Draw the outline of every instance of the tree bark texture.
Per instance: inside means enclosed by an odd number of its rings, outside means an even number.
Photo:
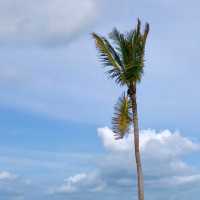
[[[137,173],[137,182],[138,196],[138,200],[144,200],[144,184],[142,168],[141,158],[140,154],[139,137],[139,131],[138,118],[137,107],[136,90],[136,85],[132,85],[134,86],[130,87],[130,95],[132,107],[133,118],[134,136],[134,140],[135,154],[135,158]]]

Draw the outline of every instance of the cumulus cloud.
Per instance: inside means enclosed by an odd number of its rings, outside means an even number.
[[[115,140],[114,136],[113,136],[114,134],[111,129],[107,128],[109,127],[106,127],[102,128],[98,128],[98,135],[101,139],[105,148],[112,151],[126,151],[130,150],[131,146],[131,137],[129,137],[125,139],[119,140]]]
[[[159,132],[150,129],[146,130],[140,130],[140,148],[142,156],[143,164],[144,175],[146,178],[146,184],[153,183],[158,187],[167,183],[172,185],[189,184],[199,180],[199,172],[187,163],[184,160],[184,156],[200,150],[200,144],[194,142],[188,138],[184,137],[178,132],[172,132],[168,130],[164,130]],[[123,171],[123,173],[120,173],[122,177],[116,176],[120,179],[116,180],[121,183],[132,183],[129,181],[130,175],[134,176],[133,168],[134,164],[133,155],[133,145],[134,139],[133,134],[130,134],[126,137],[121,140],[114,140],[114,133],[108,127],[98,128],[98,134],[101,139],[104,146],[110,153],[104,161],[103,170],[102,170],[104,175],[107,168],[108,175],[113,174],[118,174]]]
[[[83,30],[88,26],[92,24],[98,12],[96,8],[97,0],[86,0],[82,1],[78,0],[45,0],[41,1],[37,0],[32,1],[30,0],[8,0],[4,1],[0,1],[0,43],[23,42],[30,42],[42,44],[56,45],[57,44],[65,43],[72,38],[76,36]]]
[[[141,152],[145,155],[143,156],[154,157],[164,158],[169,157],[175,157],[189,153],[195,151],[200,150],[200,145],[193,142],[189,139],[185,137],[184,137],[178,132],[170,132],[169,130],[165,130],[158,132],[154,130],[148,129],[150,130],[141,130],[140,139],[140,146]],[[118,152],[131,151],[134,140],[133,134],[130,134],[126,137],[120,140],[115,140],[113,131],[107,127],[103,127],[105,128],[99,128],[98,130],[98,134],[102,141],[104,146],[109,150]]]

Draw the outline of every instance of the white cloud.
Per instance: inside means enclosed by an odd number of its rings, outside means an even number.
[[[82,1],[78,0],[42,0],[44,1],[36,0],[32,1],[32,0],[6,0],[0,1],[0,41],[5,43],[10,42],[15,42],[20,41],[41,43],[54,44],[65,42],[74,37],[81,31],[93,22],[97,14],[98,10],[96,9],[97,1],[95,0],[86,0]]]
[[[0,181],[11,180],[15,179],[16,177],[17,176],[7,171],[1,171],[0,174]]]
[[[98,135],[101,139],[106,149],[113,151],[126,151],[130,150],[131,146],[131,137],[125,138],[127,139],[115,140],[114,134],[111,129],[107,128],[109,127],[105,127],[103,128],[98,128]]]
[[[200,183],[200,172],[196,169],[189,165],[184,161],[184,157],[188,154],[199,150],[199,144],[183,136],[179,133],[166,130],[158,132],[149,129],[140,131],[140,145],[143,161],[143,169],[146,188],[150,190],[166,188],[164,189],[174,189],[191,188],[192,186],[199,187]],[[133,145],[133,135],[131,134],[121,140],[115,140],[112,130],[107,127],[98,129],[98,134],[104,146],[108,151],[106,155],[96,160],[96,167],[88,173],[82,173],[66,178],[63,184],[52,189],[50,193],[54,195],[60,194],[71,195],[87,193],[96,192],[100,191],[104,194],[112,194],[114,190],[115,195],[125,192],[123,191],[134,192],[133,188],[136,188],[136,181],[134,156]]]
[[[200,184],[200,174],[195,174],[191,175],[176,176],[164,177],[157,180],[150,180],[146,181],[146,183],[148,186],[149,187],[156,187],[157,189],[158,185],[160,187],[174,187],[187,185]]]
[[[171,181],[172,184],[175,182],[175,183],[180,184],[191,183],[200,182],[200,174],[196,174],[196,175],[187,176],[179,177],[174,177],[175,179],[175,181],[174,182],[173,179]]]
[[[98,173],[94,172],[90,172],[92,173],[82,173],[71,176],[64,180],[64,184],[55,188],[51,189],[50,192],[52,194],[66,193],[70,193],[79,192],[84,190],[88,192],[98,192],[102,190],[105,186],[105,184],[101,178]]]
[[[62,192],[72,192],[76,191],[77,187],[76,189],[76,184],[78,184],[82,182],[87,179],[87,175],[84,173],[80,174],[78,174],[74,176],[72,176],[65,180],[66,182],[67,183],[63,185],[59,188],[58,189],[57,191]]]
[[[141,131],[141,149],[143,153],[149,156],[162,158],[165,157],[175,157],[183,155],[200,149],[200,145],[193,142],[189,139],[181,135],[180,133],[176,132],[170,132],[169,130],[165,130],[157,133],[156,132],[155,130],[145,130]]]
[[[147,130],[141,130],[140,135],[140,147],[141,151],[144,156],[153,157],[159,157],[160,159],[168,157],[175,157],[195,151],[200,150],[200,145],[193,142],[189,139],[183,136],[179,133],[178,132],[174,132],[174,133],[168,130],[164,130],[159,132],[157,132],[154,130],[149,129]],[[98,130],[98,134],[102,141],[106,149],[113,151],[120,152],[129,151],[134,148],[133,147],[133,143],[134,139],[133,134],[130,134],[126,137],[120,140],[115,140],[114,134],[111,129],[107,128],[109,127],[105,127],[103,128],[99,128]]]
[[[164,186],[167,182],[169,186],[170,185],[179,185],[190,184],[199,181],[199,176],[200,172],[186,163],[184,160],[184,156],[190,153],[195,152],[200,150],[200,145],[187,138],[183,136],[177,132],[172,132],[168,130],[158,132],[148,129],[150,130],[142,130],[140,133],[140,145],[141,153],[143,161],[143,166],[144,176],[147,178],[146,183],[149,185],[156,185],[156,187]],[[111,152],[103,162],[100,166],[105,176],[116,176],[116,183],[125,184],[129,185],[134,183],[130,181],[130,174],[135,174],[135,169],[132,167],[135,165],[132,158],[134,157],[133,144],[133,134],[130,134],[126,137],[120,140],[114,140],[114,133],[108,127],[98,128],[98,134],[101,139],[104,146],[107,150]]]

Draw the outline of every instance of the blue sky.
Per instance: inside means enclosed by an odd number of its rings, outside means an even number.
[[[136,198],[135,178],[131,135],[119,142],[113,141],[112,132],[109,128],[114,104],[123,90],[115,85],[112,80],[107,80],[100,63],[98,62],[96,49],[90,33],[94,31],[106,36],[115,26],[123,31],[133,29],[139,16],[143,22],[149,21],[151,28],[146,50],[145,76],[138,89],[138,98],[141,134],[141,149],[143,160],[145,180],[146,196],[149,200],[165,199],[176,200],[195,199],[199,193],[200,179],[200,164],[198,155],[200,150],[199,124],[200,112],[198,87],[200,83],[199,76],[199,37],[200,33],[199,22],[200,15],[198,10],[200,3],[196,0],[189,1],[155,0],[133,2],[129,0],[120,1],[116,0],[46,0],[42,1],[20,0],[0,0],[0,112],[0,195],[3,200],[26,200],[43,199],[52,200],[75,199],[107,199]]]

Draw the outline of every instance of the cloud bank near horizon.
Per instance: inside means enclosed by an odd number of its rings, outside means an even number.
[[[20,157],[15,159],[9,158],[6,159],[9,164],[15,162],[16,164],[16,169],[20,169],[21,172],[16,174],[5,170],[0,171],[0,193],[9,200],[16,197],[22,199],[31,198],[55,200],[62,200],[67,198],[74,199],[80,198],[89,199],[97,198],[98,199],[111,199],[116,197],[120,199],[123,197],[129,198],[131,197],[136,199],[136,180],[134,156],[133,145],[133,135],[131,134],[121,140],[115,140],[114,135],[111,129],[107,127],[98,128],[97,133],[104,150],[106,150],[106,154],[97,155],[95,154],[85,155],[81,153],[77,156],[73,155],[69,156],[56,154],[56,161],[50,153],[31,152],[31,158],[29,153],[27,158]],[[167,200],[171,198],[175,200],[181,199],[186,200],[189,193],[195,195],[200,185],[200,169],[194,164],[190,164],[186,161],[188,157],[200,152],[200,144],[194,141],[178,132],[172,132],[169,130],[157,131],[150,129],[145,130],[141,130],[141,135],[140,140],[143,163],[143,168],[145,180],[145,191],[150,200],[160,198]],[[41,178],[36,178],[20,174],[24,168],[28,168],[37,172],[39,167],[41,171]],[[48,180],[44,177],[50,172],[54,177]],[[35,191],[41,191],[40,194],[36,194]],[[38,185],[38,181],[44,184]],[[79,167],[74,164],[78,162]]]
[[[194,166],[190,165],[185,161],[185,157],[200,151],[200,144],[195,142],[188,138],[183,136],[178,132],[172,132],[168,130],[165,130],[157,132],[154,130],[149,129],[141,131],[140,143],[141,152],[143,160],[143,168],[145,180],[145,184],[147,195],[153,196],[157,198],[161,197],[160,190],[164,189],[167,191],[179,191],[184,188],[186,193],[190,191],[192,187],[194,189],[200,186],[200,170]],[[51,190],[51,194],[56,196],[60,194],[65,195],[71,198],[72,197],[79,194],[83,195],[83,188],[89,195],[99,195],[102,193],[112,195],[113,190],[116,196],[121,195],[125,191],[130,195],[136,194],[135,176],[135,167],[132,141],[134,140],[132,133],[121,140],[115,140],[112,130],[107,127],[98,129],[98,135],[102,143],[108,154],[97,161],[95,170],[87,172],[78,173],[68,178],[59,186]],[[169,193],[163,193],[162,199],[167,199],[172,198],[176,200],[180,199],[182,192],[178,192],[174,195]]]

